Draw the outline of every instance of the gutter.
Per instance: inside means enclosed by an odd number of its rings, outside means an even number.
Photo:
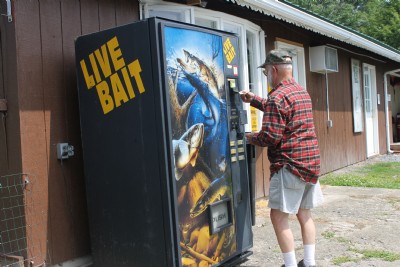
[[[400,74],[396,73],[399,72],[400,72],[400,69],[394,69],[396,70],[389,71],[384,73],[384,87],[385,107],[385,119],[386,133],[386,137],[387,153],[389,154],[394,152],[390,149],[390,130],[389,117],[388,98],[387,90],[388,88],[387,75],[391,75],[395,76],[400,77]]]

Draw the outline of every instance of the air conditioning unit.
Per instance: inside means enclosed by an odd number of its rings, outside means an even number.
[[[324,45],[322,46],[310,47],[309,51],[310,63],[310,71],[312,72],[325,73],[338,72],[338,62],[337,49],[335,49]]]

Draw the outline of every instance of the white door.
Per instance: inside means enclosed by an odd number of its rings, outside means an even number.
[[[364,90],[365,114],[366,136],[367,158],[380,153],[379,152],[378,126],[377,101],[376,80],[375,67],[367,64],[363,64]]]

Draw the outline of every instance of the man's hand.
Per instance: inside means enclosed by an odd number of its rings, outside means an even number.
[[[252,144],[251,139],[252,141],[252,135],[254,134],[250,133],[245,133],[246,143],[248,144]]]
[[[255,96],[256,95],[248,90],[243,90],[239,92],[241,98],[243,102],[248,103],[250,103],[254,98]]]

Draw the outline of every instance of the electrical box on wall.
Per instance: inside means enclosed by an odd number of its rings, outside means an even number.
[[[73,146],[68,144],[69,143],[57,143],[56,148],[57,146],[57,159],[62,159],[60,160],[67,159],[70,157],[74,156],[74,148]]]
[[[309,51],[310,59],[310,72],[327,73],[338,72],[338,60],[337,49],[335,49],[324,45],[322,46],[310,47]]]

